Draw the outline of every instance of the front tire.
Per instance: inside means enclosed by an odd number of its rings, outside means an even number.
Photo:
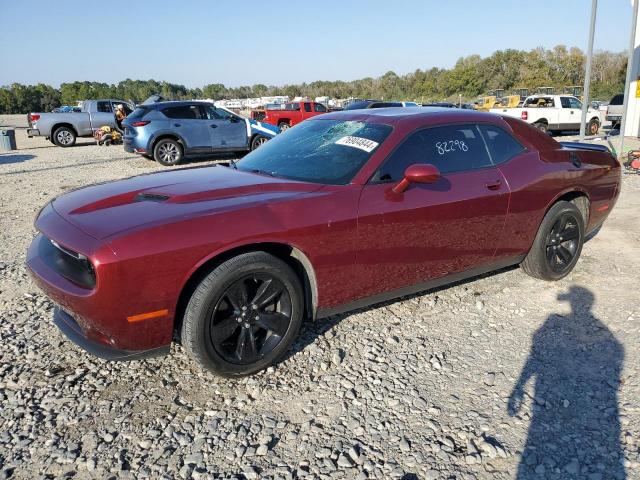
[[[539,228],[530,251],[520,266],[529,276],[549,281],[559,280],[570,273],[579,259],[584,240],[584,219],[579,209],[572,203],[565,201],[559,201],[551,207],[545,216]]]
[[[264,369],[276,362],[289,348],[298,334],[303,318],[304,304],[302,287],[296,274],[284,261],[264,252],[250,252],[231,258],[211,271],[195,289],[186,307],[181,330],[182,344],[188,354],[205,368],[221,376],[234,377],[249,375]]]
[[[163,139],[158,141],[154,148],[153,157],[159,164],[166,166],[174,166],[181,162],[183,155],[182,146],[176,141],[172,139]]]
[[[256,149],[268,141],[269,139],[268,137],[261,135],[256,135],[252,140],[250,149],[252,151]]]
[[[64,148],[73,146],[76,142],[76,134],[74,130],[68,127],[63,126],[56,129],[53,135],[53,142],[57,145]]]
[[[598,120],[594,118],[595,119],[591,119],[587,126],[587,131],[588,131],[590,135],[595,135],[599,132],[600,124]]]

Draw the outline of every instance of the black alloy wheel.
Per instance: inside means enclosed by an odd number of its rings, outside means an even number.
[[[288,291],[280,280],[268,274],[253,274],[240,279],[229,286],[212,309],[208,334],[217,353],[230,363],[243,365],[252,364],[269,354],[278,346],[287,332],[291,323],[292,301]]]
[[[548,235],[546,241],[546,257],[547,265],[553,272],[562,273],[571,266],[578,250],[580,239],[580,232],[577,219],[574,212],[568,211],[563,213],[557,218]]]

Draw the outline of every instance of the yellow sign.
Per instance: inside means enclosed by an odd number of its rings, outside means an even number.
[[[638,77],[636,83],[636,95],[635,93],[636,98],[640,98],[640,77]]]

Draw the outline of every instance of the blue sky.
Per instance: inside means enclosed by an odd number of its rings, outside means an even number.
[[[320,1],[190,0],[174,1],[110,0],[106,2],[34,0],[1,0],[0,45],[3,58],[0,70],[0,85],[43,82],[56,86],[65,81],[88,80],[113,83],[126,78],[164,80],[192,87],[213,83],[235,86],[259,83],[277,85],[317,80],[347,80],[380,75],[391,69],[399,74],[432,67],[451,67],[459,57],[472,54],[489,55],[494,51],[509,48],[524,49],[561,44],[586,49],[591,0],[537,0],[533,2],[498,0],[326,0]],[[628,45],[631,11],[631,0],[600,0],[595,49],[624,50]]]

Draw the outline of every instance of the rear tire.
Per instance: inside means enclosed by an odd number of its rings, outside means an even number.
[[[598,120],[594,118],[590,120],[587,126],[587,131],[588,131],[590,135],[595,135],[599,132],[600,124]]]
[[[160,139],[155,146],[153,152],[153,158],[162,165],[167,166],[174,166],[181,162],[183,155],[182,146],[175,140],[167,138],[168,139]]]
[[[532,125],[535,127],[545,134],[549,134],[548,126],[549,125],[543,122],[537,122]]]
[[[56,129],[53,134],[52,141],[57,145],[64,148],[73,146],[76,142],[76,134],[74,130],[68,127],[63,126]]]
[[[283,132],[288,129],[290,128],[290,124],[286,122],[282,122],[278,124],[278,126],[281,132]]]
[[[195,289],[186,307],[181,330],[182,344],[188,354],[205,368],[221,376],[234,377],[249,375],[264,369],[276,362],[289,348],[297,336],[303,319],[304,304],[303,291],[297,275],[285,262],[265,252],[249,252],[230,259],[213,269]]]
[[[584,219],[579,209],[572,203],[565,201],[559,201],[551,207],[545,216],[540,226],[528,255],[520,265],[525,272],[532,277],[549,281],[559,280],[570,273],[579,259],[584,240]]]

